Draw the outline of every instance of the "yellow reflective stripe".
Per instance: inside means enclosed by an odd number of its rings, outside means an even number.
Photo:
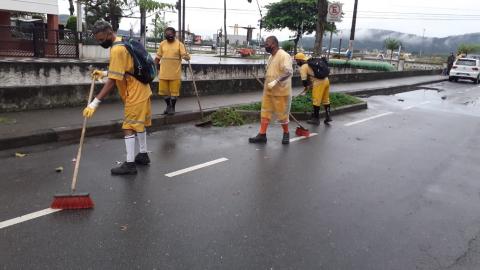
[[[109,69],[108,73],[110,74],[110,73],[114,75],[117,75],[124,76],[124,73],[114,71],[110,71]]]
[[[124,121],[125,123],[134,124],[144,124],[145,122],[146,121],[131,120],[125,119]]]
[[[182,59],[180,58],[176,58],[166,57],[162,57],[161,60],[175,60],[179,61]]]

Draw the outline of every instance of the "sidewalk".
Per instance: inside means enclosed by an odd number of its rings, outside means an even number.
[[[0,114],[0,149],[5,149],[20,146],[18,145],[8,145],[16,138],[16,144],[21,144],[20,139],[25,138],[25,145],[34,144],[36,141],[28,142],[28,138],[33,136],[40,137],[50,137],[38,140],[36,143],[46,142],[50,140],[57,141],[59,136],[55,133],[59,130],[65,131],[71,129],[77,130],[81,125],[83,121],[82,113],[83,107],[76,107],[74,108],[68,108],[7,113]],[[446,80],[446,77],[434,75],[432,76],[420,76],[404,78],[355,83],[343,83],[331,85],[331,92],[343,92],[358,95],[364,95],[365,93],[380,94],[385,91],[388,93],[391,89],[410,88],[422,84],[426,84]],[[215,108],[238,104],[260,101],[262,93],[259,86],[258,91],[237,94],[205,96],[201,97],[202,107],[205,110],[211,110]],[[112,121],[118,123],[121,119],[123,114],[122,104],[118,103],[102,103],[94,116],[89,122],[89,127],[94,127],[100,129],[105,125],[112,125]],[[163,122],[176,123],[195,119],[199,119],[198,110],[198,105],[195,97],[180,98],[177,103],[176,108],[179,113],[172,117],[164,117],[171,119]],[[164,100],[156,99],[152,101],[152,114],[155,115],[161,114],[165,108]],[[302,89],[300,86],[294,89],[294,94],[299,93]]]

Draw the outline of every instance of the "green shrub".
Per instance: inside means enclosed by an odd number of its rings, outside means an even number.
[[[73,31],[76,31],[77,27],[77,21],[76,16],[70,16],[69,18],[68,16],[67,22],[65,26],[65,28]]]
[[[212,124],[215,126],[223,127],[232,126],[239,126],[245,124],[246,120],[244,116],[236,111],[234,108],[224,108],[218,110],[211,115]]]
[[[292,101],[291,108],[291,112],[311,112],[312,110],[311,91],[309,91],[304,95],[295,97]],[[361,100],[355,97],[342,93],[330,93],[330,101],[331,107],[335,108],[342,106],[356,104],[362,102]],[[261,111],[261,102],[255,102],[253,103],[238,106],[235,108],[241,110],[254,111]]]

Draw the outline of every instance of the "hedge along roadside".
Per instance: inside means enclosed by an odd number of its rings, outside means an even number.
[[[251,103],[220,109],[210,115],[212,121],[214,126],[224,127],[233,126],[238,126],[258,121],[259,119],[258,115],[261,108],[261,102]],[[330,100],[333,114],[337,114],[342,111],[341,108],[348,108],[353,109],[358,107],[358,109],[367,109],[367,103],[358,98],[342,93],[330,93]],[[292,100],[291,111],[296,117],[298,116],[302,120],[307,118],[308,113],[312,112],[311,91],[308,91],[306,95],[296,97]],[[353,105],[360,105],[358,106],[352,106]]]

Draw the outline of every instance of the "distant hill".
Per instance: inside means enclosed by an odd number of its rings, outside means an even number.
[[[425,37],[393,31],[376,29],[358,29],[356,32],[354,46],[355,49],[370,50],[376,49],[383,50],[384,46],[384,40],[390,37],[401,41],[403,45],[402,49],[413,53],[417,53],[421,51],[428,54],[445,54],[456,50],[459,44],[464,43],[475,43],[480,44],[480,33],[474,33],[454,36],[450,36],[443,38],[435,38]],[[315,37],[304,37],[301,43],[305,49],[313,49]],[[350,34],[350,30],[343,30],[342,39],[342,48],[347,48]],[[333,48],[338,48],[340,36],[334,34],[332,45]],[[324,38],[323,46],[328,48],[329,40],[329,32]]]

